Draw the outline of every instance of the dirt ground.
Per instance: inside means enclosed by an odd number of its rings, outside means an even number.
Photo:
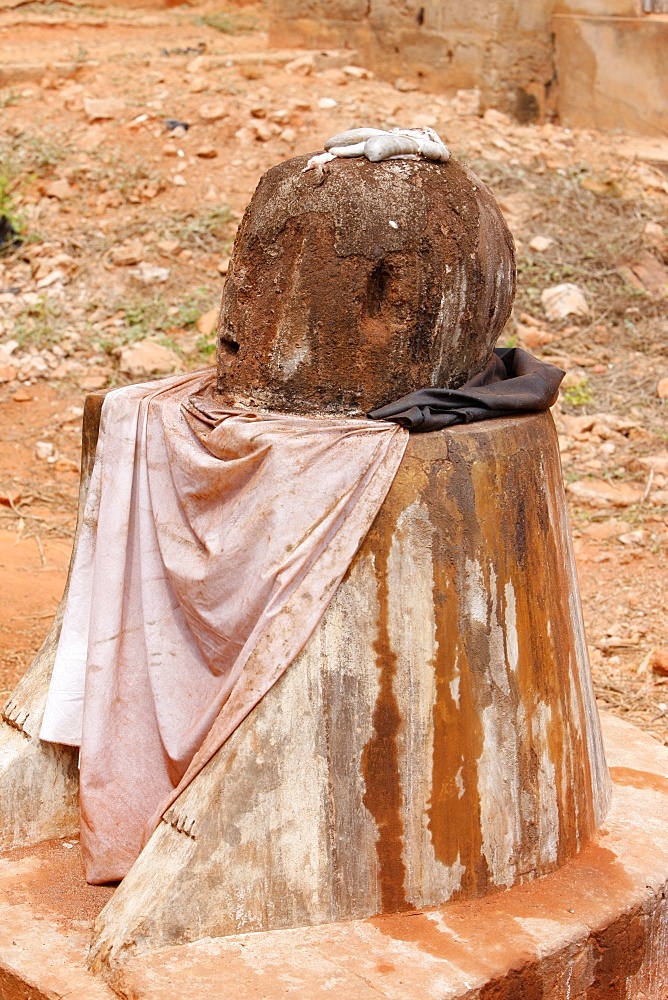
[[[64,584],[75,520],[82,404],[85,392],[212,361],[215,319],[236,227],[262,172],[281,159],[320,148],[330,135],[353,126],[430,125],[494,190],[517,241],[519,286],[516,307],[501,343],[522,345],[568,371],[556,411],[592,665],[599,703],[668,743],[668,402],[668,141],[562,130],[557,123],[521,127],[500,113],[480,109],[475,92],[436,96],[418,92],[410,81],[379,82],[349,53],[340,57],[268,50],[263,7],[201,4],[164,11],[104,10],[53,2],[0,8],[0,218],[0,358],[0,574],[4,612],[0,621],[0,701],[9,693],[45,635]],[[552,313],[544,291],[566,283],[577,288],[566,315]],[[23,242],[12,245],[12,228]]]

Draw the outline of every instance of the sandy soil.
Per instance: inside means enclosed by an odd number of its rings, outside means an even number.
[[[202,4],[158,13],[127,9],[105,12],[55,3],[0,10],[0,215],[8,216],[24,241],[0,256],[0,570],[4,610],[0,626],[0,699],[10,692],[44,636],[64,585],[75,518],[81,407],[86,391],[141,379],[125,351],[134,344],[163,347],[159,372],[210,362],[215,316],[237,224],[262,172],[281,159],[319,148],[330,134],[360,124],[387,126],[428,124],[493,187],[517,240],[519,284],[517,306],[501,342],[522,345],[563,366],[568,373],[555,415],[560,433],[593,670],[600,702],[668,742],[668,626],[666,557],[668,548],[668,429],[661,380],[668,376],[668,143],[564,130],[557,125],[519,126],[496,112],[479,113],[472,94],[430,96],[345,69],[355,58],[295,61],[296,52],[269,52],[262,7]],[[588,313],[550,319],[540,298],[546,288],[567,281],[585,293]],[[189,124],[188,130],[167,128],[168,118]]]

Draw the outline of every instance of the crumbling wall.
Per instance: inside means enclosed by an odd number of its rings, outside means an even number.
[[[409,78],[426,89],[446,93],[468,88],[479,88],[483,107],[499,107],[526,123],[556,114],[565,125],[665,135],[668,112],[668,0],[469,0],[465,4],[459,0],[270,0],[270,43],[283,46],[330,47],[356,49],[365,63],[383,79]]]
[[[407,77],[429,89],[444,92],[465,88],[480,88],[483,105],[498,107],[517,115],[522,121],[540,118],[550,107],[554,74],[550,26],[553,0],[447,0],[270,0],[270,43],[280,46],[294,46],[296,40],[308,47],[356,48],[365,63],[384,79]]]
[[[665,136],[668,119],[668,29],[668,0],[557,0],[554,17],[555,59],[559,80],[559,115],[563,124],[575,127],[594,127],[606,130]]]

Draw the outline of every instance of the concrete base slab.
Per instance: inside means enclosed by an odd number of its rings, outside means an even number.
[[[86,970],[85,957],[92,921],[113,890],[84,885],[76,848],[58,841],[0,855],[0,1000],[109,1000],[115,993],[129,1000],[174,1000],[196,996],[219,998],[335,997],[339,1000],[463,998],[483,1000],[667,1000],[668,984],[668,750],[633,727],[609,716],[602,721],[614,789],[612,809],[597,838],[561,869],[538,880],[481,900],[447,904],[435,909],[338,924],[204,940],[156,952],[110,970],[107,985]]]

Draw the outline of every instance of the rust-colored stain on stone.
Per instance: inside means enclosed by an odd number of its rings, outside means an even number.
[[[470,660],[460,629],[460,613],[456,582],[455,552],[463,543],[461,514],[448,496],[449,488],[455,493],[454,477],[435,469],[430,478],[428,501],[437,529],[432,544],[435,586],[434,598],[437,650],[434,666],[436,677],[436,697],[433,712],[434,727],[431,798],[428,809],[428,823],[437,860],[450,867],[458,861],[465,867],[459,894],[474,895],[478,886],[487,886],[489,874],[483,853],[478,786],[478,762],[483,746],[483,734],[471,675],[476,666]],[[452,686],[458,684],[456,701]]]
[[[613,852],[593,842],[560,869],[540,880],[517,887],[510,893],[489,897],[485,900],[456,902],[438,910],[373,917],[368,922],[389,939],[415,945],[420,951],[451,964],[475,983],[482,977],[484,984],[476,995],[489,1000],[551,1000],[554,995],[563,996],[566,988],[559,978],[564,958],[556,951],[554,961],[546,961],[541,955],[535,937],[522,926],[522,920],[539,917],[579,926],[594,897],[618,915],[606,928],[589,932],[588,960],[572,970],[573,980],[568,995],[583,1000],[629,1000],[628,983],[642,967],[652,931],[640,904],[627,911],[624,904],[635,886]],[[490,943],[489,952],[481,953],[471,949],[470,944],[482,922]],[[507,968],[505,956],[513,954],[514,968]],[[492,972],[500,965],[505,969],[501,976]]]
[[[450,934],[441,930],[436,922],[423,912],[416,911],[412,913],[395,914],[387,914],[370,918],[369,922],[379,931],[389,938],[414,944],[422,951],[435,957],[441,959],[453,958],[460,950]]]
[[[610,768],[610,775],[613,783],[633,787],[637,789],[655,791],[668,796],[668,778],[658,774],[630,768],[626,767],[615,766]]]
[[[393,684],[397,671],[397,657],[390,643],[389,625],[388,562],[391,533],[377,533],[374,551],[378,590],[379,610],[377,636],[373,644],[379,675],[379,690],[373,714],[373,736],[365,747],[362,756],[362,772],[365,781],[364,804],[374,818],[378,833],[376,844],[378,863],[378,881],[383,912],[395,912],[411,908],[405,897],[406,867],[402,856],[404,839],[404,803],[399,771],[397,739],[402,722],[401,715]]]
[[[549,871],[573,856],[596,834],[598,816],[604,809],[608,786],[599,787],[590,767],[588,737],[591,724],[581,675],[588,668],[579,649],[574,606],[555,498],[563,493],[555,451],[555,431],[548,415],[512,420],[512,434],[500,435],[488,427],[411,439],[404,463],[359,554],[374,555],[380,609],[375,649],[381,686],[373,717],[374,735],[362,759],[366,788],[364,803],[378,825],[378,852],[383,912],[390,912],[389,899],[399,900],[398,908],[425,902],[398,888],[400,879],[408,885],[401,847],[407,805],[397,753],[405,752],[400,714],[393,688],[402,682],[406,665],[398,660],[389,640],[387,561],[400,516],[419,498],[426,509],[431,532],[435,642],[431,789],[426,808],[427,829],[436,859],[450,874],[447,899],[471,899]],[[412,759],[405,768],[425,767]],[[470,596],[477,575],[479,592]]]

